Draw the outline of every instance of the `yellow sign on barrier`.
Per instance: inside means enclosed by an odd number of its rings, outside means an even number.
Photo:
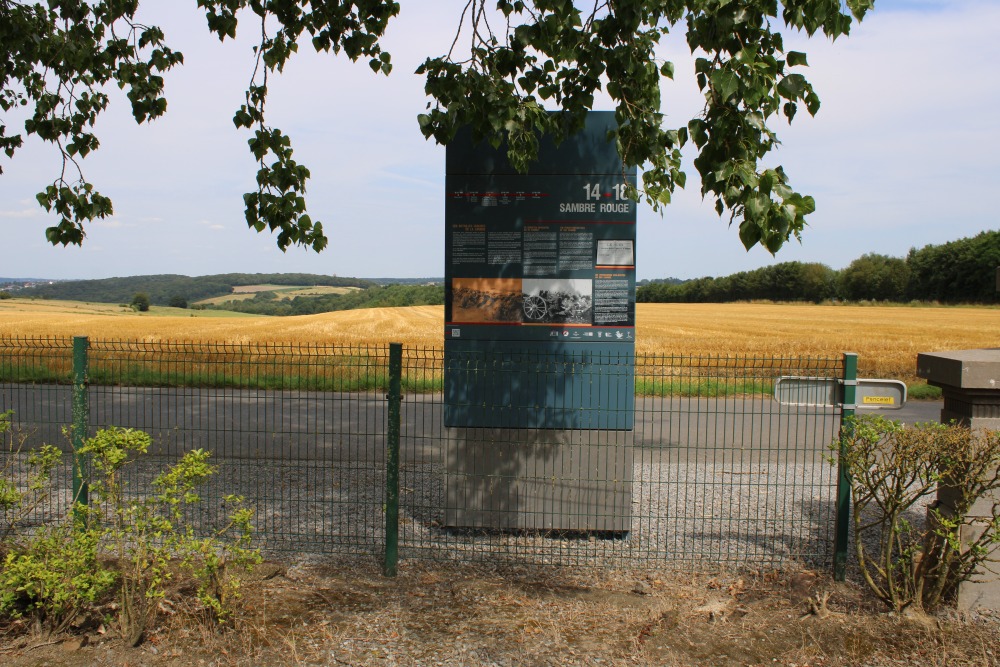
[[[862,403],[869,405],[894,405],[896,400],[891,396],[863,396]]]
[[[844,381],[834,377],[808,377],[786,376],[777,378],[774,387],[774,398],[783,405],[833,407],[844,402]],[[906,401],[907,389],[903,381],[886,379],[859,379],[855,381],[856,391],[855,395],[856,405],[843,405],[846,409],[901,409]]]

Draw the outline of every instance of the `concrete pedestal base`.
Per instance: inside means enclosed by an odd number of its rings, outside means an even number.
[[[986,572],[980,570],[976,576],[977,581],[965,583],[960,585],[956,604],[957,608],[965,611],[983,608],[996,610],[1000,608],[1000,586],[990,585],[991,581],[978,581],[992,577],[996,577],[996,573]],[[986,526],[980,521],[970,521],[959,527],[958,537],[965,550],[983,536]],[[941,515],[950,519],[955,516],[952,508],[945,504],[940,504],[937,508]],[[994,545],[990,550],[989,560],[994,561],[1000,558],[1000,545]],[[938,524],[935,512],[928,508],[927,521],[929,526]],[[991,570],[998,570],[992,563]]]
[[[976,429],[1000,430],[1000,348],[927,353],[918,354],[917,375],[926,379],[928,384],[942,388],[944,403],[940,420],[945,423],[955,422]],[[980,570],[975,577],[978,581],[965,583],[960,586],[958,606],[963,609],[984,608],[1000,610],[1000,578],[996,574]],[[967,524],[961,527],[962,543],[969,544],[984,531],[983,523],[991,518],[993,507],[999,496],[995,493],[976,502],[965,519]],[[953,508],[955,490],[943,485],[938,491],[938,503],[944,509]],[[1000,549],[995,547],[990,558],[1000,558]]]
[[[444,524],[453,528],[623,533],[630,531],[632,508],[633,449],[631,431],[453,428],[447,430],[446,502]]]
[[[957,603],[958,608],[964,610],[972,610],[978,608],[1000,610],[1000,583],[995,572],[991,573],[979,570],[976,579],[985,579],[981,581],[967,582],[960,586]],[[962,526],[960,530],[960,537],[963,544],[970,544],[983,535],[985,527],[980,523],[973,522]],[[1000,557],[1000,545],[994,545],[990,552],[990,560],[997,561]],[[997,563],[993,562],[993,569],[997,571]]]
[[[941,422],[946,423],[953,421],[968,425],[973,428],[980,428],[990,430],[1000,430],[1000,386],[996,389],[979,389],[957,388],[940,385],[936,385],[941,387],[944,401],[944,405],[941,414]]]

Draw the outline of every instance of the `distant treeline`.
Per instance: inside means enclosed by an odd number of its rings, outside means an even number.
[[[59,282],[24,289],[18,292],[18,296],[109,303],[131,303],[136,294],[141,293],[148,296],[150,303],[157,305],[171,305],[180,301],[188,303],[232,293],[235,287],[262,284],[298,286],[371,287],[374,283],[367,280],[301,273],[257,274],[232,273],[195,277],[170,274]]]
[[[389,285],[372,287],[343,294],[335,294],[316,296],[302,296],[282,300],[273,292],[259,292],[251,299],[230,302],[204,307],[263,315],[285,316],[290,315],[303,315],[352,309],[413,306],[422,305],[440,305],[444,303],[444,287],[440,285]]]
[[[754,300],[795,301],[819,302],[832,299],[907,302],[913,300],[947,303],[974,303],[987,304],[1000,302],[997,292],[997,269],[1000,265],[1000,231],[991,231],[941,245],[930,245],[910,251],[905,259],[866,253],[840,272],[820,263],[788,262],[718,278],[705,277],[676,284],[656,283],[639,286],[636,300],[643,302],[717,303]]]

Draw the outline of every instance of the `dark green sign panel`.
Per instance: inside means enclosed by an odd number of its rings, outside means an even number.
[[[615,118],[611,112],[592,112],[584,131],[560,144],[542,143],[539,160],[528,174],[518,174],[506,160],[504,150],[473,142],[468,134],[458,136],[447,148],[446,204],[445,417],[447,426],[470,427],[631,429],[634,398],[635,274],[636,204],[626,197],[626,178],[634,183],[635,170],[626,173],[614,145],[606,140]]]

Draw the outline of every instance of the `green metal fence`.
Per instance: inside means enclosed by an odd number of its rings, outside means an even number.
[[[199,522],[219,520],[223,495],[241,493],[256,509],[259,542],[265,549],[363,554],[383,559],[390,574],[400,558],[627,566],[675,563],[834,564],[838,470],[826,460],[841,425],[842,407],[783,406],[772,399],[773,383],[780,376],[844,377],[844,358],[773,358],[636,355],[634,366],[636,396],[632,431],[442,427],[442,349],[393,346],[272,345],[77,340],[77,371],[86,363],[86,382],[74,381],[73,342],[49,339],[0,339],[0,411],[11,409],[31,445],[45,441],[73,450],[60,431],[73,424],[74,394],[89,434],[109,424],[143,429],[154,437],[154,450],[133,471],[128,488],[141,494],[157,471],[192,448],[209,449],[219,470],[206,487]],[[33,520],[50,521],[66,511],[74,494],[70,469],[57,480],[62,490]],[[566,367],[540,358],[532,367],[555,383]],[[484,359],[484,369],[509,367],[502,359]]]

